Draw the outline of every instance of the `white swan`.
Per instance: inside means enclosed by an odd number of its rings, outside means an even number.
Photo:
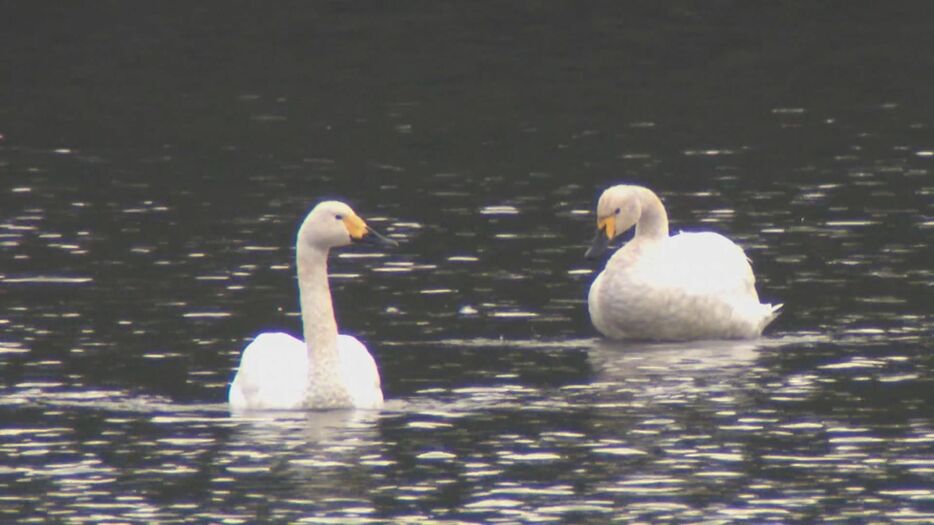
[[[315,206],[302,223],[297,235],[296,254],[301,313],[305,342],[284,333],[262,333],[244,349],[238,370],[229,388],[228,401],[232,410],[365,408],[380,408],[383,402],[379,373],[372,357],[362,343],[352,336],[338,334],[328,282],[327,259],[330,248],[344,246],[356,241],[373,242],[388,245],[397,243],[376,233],[346,204],[335,201],[325,201]]]
[[[588,259],[600,255],[615,237],[635,226],[635,236],[614,254],[592,284],[588,296],[589,313],[594,327],[608,338],[651,340],[744,339],[758,337],[766,326],[777,317],[781,305],[760,304],[751,267],[742,249],[727,238],[714,232],[682,233],[669,237],[667,213],[659,198],[650,189],[632,185],[616,185],[603,192],[597,204],[597,234],[587,254]]]

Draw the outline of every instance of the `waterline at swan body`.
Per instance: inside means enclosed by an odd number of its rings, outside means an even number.
[[[328,281],[327,260],[329,250],[359,241],[393,246],[397,243],[376,233],[345,204],[337,201],[325,201],[317,205],[307,216],[299,230],[296,243],[296,257],[304,341],[283,333],[261,333],[244,349],[237,372],[229,388],[228,401],[233,411],[252,410],[325,409],[352,408],[373,409],[381,407],[383,402],[379,373],[375,362],[363,343],[352,336],[338,334]]]
[[[353,336],[339,334],[337,341],[339,356],[339,367],[336,371],[336,382],[346,388],[322,389],[314,405],[308,403],[308,378],[315,373],[309,369],[308,349],[305,342],[285,333],[277,332],[266,332],[258,335],[243,352],[238,373],[229,391],[229,405],[236,410],[296,410],[312,408],[337,408],[346,407],[375,409],[382,406],[383,400],[378,371],[374,360],[363,344]],[[331,392],[332,399],[321,398]]]
[[[597,234],[587,255],[590,259],[601,254],[615,237],[635,226],[635,236],[611,256],[604,269],[592,283],[588,297],[588,305],[592,323],[601,334],[614,339],[660,340],[747,339],[759,337],[766,326],[777,317],[781,305],[759,303],[753,271],[743,250],[724,236],[711,232],[682,233],[669,237],[667,213],[659,198],[648,188],[630,185],[617,185],[604,191],[597,205]]]

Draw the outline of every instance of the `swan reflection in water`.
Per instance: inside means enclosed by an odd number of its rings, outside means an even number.
[[[759,355],[758,350],[765,345],[761,340],[722,340],[679,342],[639,343],[623,342],[605,339],[596,339],[589,349],[589,358],[600,377],[610,378],[617,377],[621,378],[643,376],[687,374],[706,371],[719,375],[751,366]]]
[[[623,393],[629,398],[664,400],[686,395],[710,401],[720,393],[730,395],[746,388],[758,388],[759,376],[771,367],[765,363],[773,352],[789,347],[813,344],[828,340],[826,336],[811,334],[787,334],[780,337],[772,337],[749,340],[719,340],[653,343],[636,343],[594,338],[588,350],[588,357],[594,371],[593,386],[598,386],[605,391],[604,397],[614,400],[614,396]]]

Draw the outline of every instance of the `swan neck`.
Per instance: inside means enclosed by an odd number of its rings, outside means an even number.
[[[346,387],[341,381],[341,365],[338,344],[338,333],[328,281],[327,268],[328,249],[298,243],[297,250],[297,261],[303,329],[308,358],[307,379],[304,404],[308,408],[332,408],[352,406],[352,401]]]
[[[297,247],[297,261],[301,314],[304,338],[309,356],[309,363],[327,362],[332,358],[336,361],[338,332],[328,283],[327,262],[328,251],[315,248],[300,243]]]
[[[668,237],[668,220],[666,211],[661,201],[654,192],[645,188],[639,188],[637,193],[639,201],[641,213],[636,225],[635,237],[659,239]]]

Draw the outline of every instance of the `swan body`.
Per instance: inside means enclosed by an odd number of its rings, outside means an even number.
[[[681,233],[669,237],[667,215],[661,202],[651,190],[640,186],[618,185],[607,189],[599,198],[597,210],[597,235],[587,255],[592,258],[602,252],[613,238],[635,226],[635,236],[614,254],[592,284],[588,296],[588,308],[593,325],[602,334],[613,339],[663,340],[746,339],[758,337],[769,323],[777,317],[781,305],[759,303],[753,271],[743,250],[724,236],[711,232]]]
[[[383,398],[377,366],[364,344],[352,336],[338,334],[327,277],[327,257],[330,249],[359,241],[367,241],[390,245],[396,244],[372,230],[345,204],[335,201],[326,201],[317,205],[307,216],[298,232],[296,250],[301,311],[305,341],[300,340],[285,333],[260,333],[243,351],[238,369],[229,389],[228,400],[231,410],[265,410],[359,408],[374,409],[382,406]]]
[[[333,398],[320,400],[317,407],[306,406],[307,379],[311,374],[306,343],[292,336],[278,331],[259,334],[244,350],[240,366],[229,393],[229,404],[236,409],[260,410],[267,409],[298,410],[308,408],[339,407],[345,399],[339,389],[332,389]],[[337,382],[345,386],[346,393],[350,399],[349,407],[379,409],[383,400],[376,363],[361,341],[352,336],[340,334],[338,338],[339,367],[336,371]]]

